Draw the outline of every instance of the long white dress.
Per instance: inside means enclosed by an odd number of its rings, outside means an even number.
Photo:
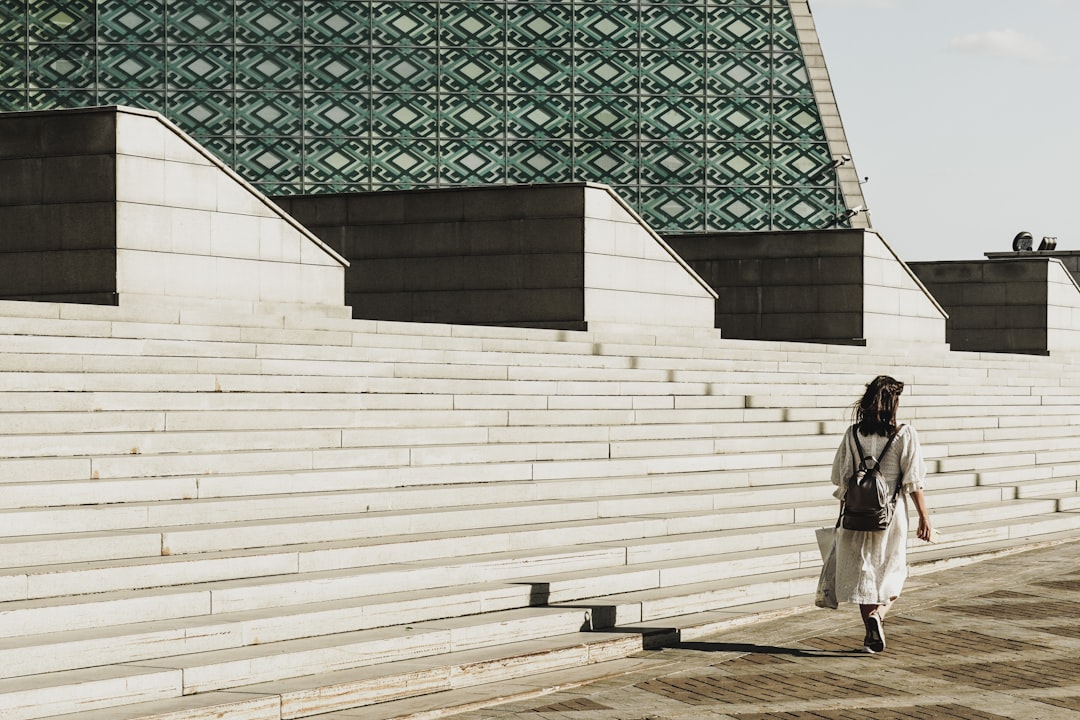
[[[917,433],[910,425],[903,425],[887,454],[881,461],[882,476],[896,480],[902,474],[902,501],[898,501],[893,519],[889,527],[882,531],[855,531],[839,528],[836,535],[836,601],[863,604],[884,604],[899,596],[907,576],[906,551],[908,532],[907,494],[924,489],[926,470]],[[856,463],[857,452],[852,437],[853,428],[849,427],[835,455],[832,470],[832,483],[837,486],[834,497],[842,499]],[[859,440],[865,453],[877,458],[888,438],[880,435],[865,436],[859,432]]]

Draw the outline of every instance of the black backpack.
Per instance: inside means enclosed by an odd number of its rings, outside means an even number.
[[[852,429],[852,435],[858,452],[859,460],[845,490],[842,526],[846,530],[877,531],[886,529],[891,522],[901,487],[902,475],[893,487],[880,473],[880,461],[889,450],[899,430],[890,435],[876,462],[872,456],[866,455],[859,441],[856,424]]]

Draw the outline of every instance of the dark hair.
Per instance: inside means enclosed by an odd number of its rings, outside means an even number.
[[[867,384],[863,397],[854,405],[854,418],[862,435],[890,435],[898,431],[896,418],[900,395],[904,389],[904,383],[889,376],[880,375]]]

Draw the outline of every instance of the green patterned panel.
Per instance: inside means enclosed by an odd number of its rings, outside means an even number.
[[[779,187],[802,185],[817,185],[830,183],[832,175],[831,158],[826,143],[774,143],[772,147],[773,163],[772,183]]]
[[[301,90],[301,52],[299,48],[261,45],[237,45],[235,56],[235,84],[237,88],[252,89],[290,89]]]
[[[576,136],[582,138],[634,139],[638,135],[639,119],[638,97],[632,95],[579,95],[576,99]]]
[[[201,0],[194,2],[187,0],[168,0],[168,24],[166,30],[166,37],[168,42],[180,44],[191,43],[231,43],[234,39],[234,8],[232,0]]]
[[[709,45],[721,52],[768,52],[774,50],[776,34],[774,29],[772,8],[766,5],[758,6],[725,6],[719,5],[708,8],[706,23],[708,30]]]
[[[640,14],[641,42],[643,48],[659,50],[670,50],[676,48],[683,50],[703,50],[706,45],[706,12],[703,6],[658,4],[642,6]]]
[[[441,95],[438,112],[440,136],[446,138],[491,138],[498,135],[505,126],[505,99],[503,95],[480,95],[470,94],[468,95]]]
[[[373,182],[384,187],[422,187],[435,185],[438,171],[437,161],[438,151],[437,139],[399,138],[385,138],[373,145],[371,173]]]
[[[21,90],[8,90],[0,89],[0,107],[4,108],[8,111],[19,111],[27,109],[27,105],[26,92]]]
[[[564,137],[569,135],[572,123],[572,103],[569,97],[562,95],[527,94],[529,95],[508,95],[506,99],[507,129],[509,138],[531,139],[539,136],[554,137]]]
[[[510,2],[506,7],[507,46],[514,48],[527,48],[540,46],[552,48],[571,48],[573,33],[573,11],[570,3]]]
[[[304,20],[304,38],[308,52],[326,45],[342,45],[365,47],[370,43],[370,4],[363,2],[342,2],[338,0],[306,0]]]
[[[813,98],[778,98],[774,105],[772,134],[775,139],[790,142],[802,140],[814,140],[825,143],[825,134],[817,108]]]
[[[91,44],[39,44],[30,46],[29,53],[28,84],[30,88],[92,88],[95,83],[94,54],[95,46]]]
[[[577,93],[586,94],[613,94],[636,95],[639,87],[639,55],[635,52],[602,50],[579,50],[574,52],[574,88]]]
[[[750,229],[758,229],[773,226],[776,220],[773,216],[770,190],[766,187],[728,186],[730,187],[709,187],[706,192],[706,228],[711,229],[739,228]]]
[[[306,88],[312,90],[340,90],[353,88],[360,89],[368,87],[371,83],[371,52],[366,48],[335,46],[306,47],[304,59],[304,83]]]
[[[334,185],[343,191],[350,186],[366,188],[370,184],[371,150],[370,143],[362,139],[355,138],[320,138],[310,139],[305,142],[305,157],[309,160],[304,182],[318,185],[325,191]]]
[[[269,3],[262,0],[236,0],[235,19],[235,38],[238,43],[295,45],[300,41],[302,22],[302,3],[297,0],[288,0]]]
[[[27,84],[26,67],[26,50],[23,45],[12,43],[0,43],[0,90],[24,90]]]
[[[509,92],[559,94],[569,97],[573,86],[573,55],[572,51],[549,48],[525,48],[510,53],[506,60],[507,64],[506,86]]]
[[[783,230],[795,230],[809,228],[820,228],[833,226],[837,213],[838,198],[835,190],[830,188],[779,187],[774,193],[772,218],[775,228]]]
[[[710,162],[706,168],[706,181],[709,186],[760,186],[767,187],[770,180],[771,149],[767,142],[730,142],[710,144]]]
[[[512,183],[569,182],[575,179],[573,169],[573,143],[554,138],[549,140],[529,141],[518,141],[507,147],[507,180]]]
[[[436,46],[438,35],[438,2],[430,0],[413,0],[409,2],[391,1],[371,2],[371,38],[374,45],[388,48],[406,46]]]
[[[170,90],[168,97],[168,114],[181,128],[201,139],[210,136],[231,136],[234,132],[234,118],[235,96],[230,92],[199,90]]]
[[[640,180],[643,185],[674,185],[704,187],[706,148],[704,144],[684,142],[652,142],[641,144],[641,163]]]
[[[706,90],[709,95],[727,97],[769,96],[772,84],[772,64],[768,54],[735,51],[712,56],[706,81]]]
[[[164,91],[166,82],[165,61],[165,49],[163,45],[109,44],[99,44],[97,47],[98,83],[105,88],[154,89]]]
[[[831,226],[843,209],[831,157],[789,5],[779,0],[593,0],[524,2],[505,0],[289,0],[10,0],[0,4],[0,111],[119,103],[160,110],[266,192],[339,191],[494,183],[538,183],[589,180],[610,184],[659,231]]]
[[[302,97],[300,93],[277,92],[238,92],[236,96],[236,134],[241,135],[301,135],[301,115]]]
[[[602,140],[581,142],[575,147],[575,159],[578,170],[577,179],[608,184],[614,186],[635,187],[639,180],[640,154],[639,143]]]
[[[384,48],[372,52],[372,86],[376,91],[389,92],[403,92],[407,91],[432,92],[438,85],[438,54],[436,50],[416,47]]]
[[[437,135],[439,106],[436,98],[428,94],[414,93],[404,94],[388,93],[373,96],[372,101],[372,132],[374,136],[383,138],[420,137],[433,137]]]
[[[439,16],[440,44],[444,47],[487,47],[502,46],[505,32],[505,8],[502,3],[492,2],[442,2],[439,6]]]
[[[26,8],[12,3],[0,4],[0,44],[7,43],[21,43],[25,40],[27,31]]]
[[[46,90],[30,89],[26,96],[26,109],[37,110],[44,110],[93,106],[97,104],[96,94],[91,91],[74,89],[70,90]]]
[[[300,165],[294,159],[301,156],[302,142],[297,138],[259,136],[261,137],[240,137],[236,138],[235,153],[236,162],[244,166],[248,178],[260,183],[301,183]]]
[[[233,64],[234,60],[233,46],[229,45],[206,45],[184,44],[167,47],[167,79],[170,89],[202,89],[225,90],[231,89],[234,84]]]
[[[482,92],[491,93],[504,91],[505,63],[505,54],[503,50],[468,48],[446,48],[439,53],[440,79],[438,84],[441,91],[448,93]]]
[[[117,43],[161,43],[165,41],[166,21],[166,10],[164,0],[112,0],[98,4],[98,42]]]
[[[743,141],[768,141],[773,131],[773,123],[772,106],[768,98],[751,97],[747,98],[718,97],[708,99],[707,133],[710,140],[720,142]]]
[[[494,140],[469,139],[440,140],[440,180],[444,183],[452,185],[470,185],[504,183],[506,178],[505,157],[505,144]]]
[[[642,96],[638,133],[642,138],[690,141],[701,141],[705,139],[706,117],[705,100],[703,96],[687,95]]]
[[[156,92],[147,90],[131,89],[104,89],[98,92],[98,102],[103,105],[123,105],[166,114],[167,104],[165,91]]]
[[[95,39],[95,0],[34,0],[27,3],[26,10],[28,36],[31,44],[37,42],[56,43],[92,43]]]
[[[666,184],[658,186],[645,185],[641,187],[637,203],[641,213],[648,217],[655,218],[654,223],[661,227],[675,227],[682,228],[686,231],[705,231],[701,210],[704,199],[704,190],[700,185],[680,186]]]
[[[304,135],[310,138],[335,137],[364,138],[371,136],[371,97],[364,93],[355,93],[329,92],[327,93],[308,93],[303,96],[304,118]]]
[[[606,50],[618,49],[623,50],[636,49],[639,45],[638,9],[636,4],[624,2],[620,3],[607,2],[576,3],[575,14],[574,41],[576,46]]]

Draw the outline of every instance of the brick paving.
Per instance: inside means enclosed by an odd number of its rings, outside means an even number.
[[[639,655],[645,668],[574,689],[456,715],[454,720],[949,720],[1080,720],[1080,539],[913,576],[886,622],[887,651],[871,655],[860,652],[863,629],[856,607],[844,606],[835,611],[813,609]]]

